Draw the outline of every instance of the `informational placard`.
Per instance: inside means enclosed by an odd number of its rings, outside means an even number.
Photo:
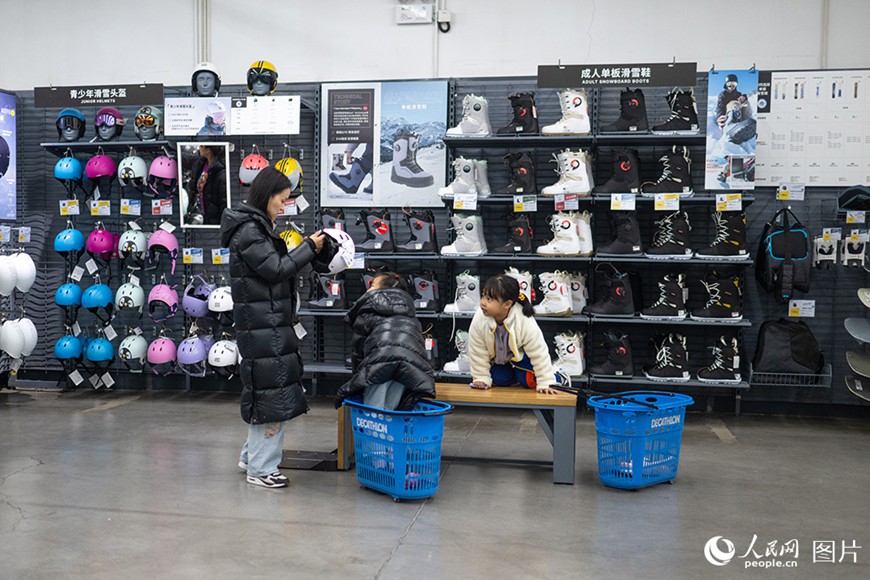
[[[65,216],[69,216],[80,215],[80,207],[78,199],[65,199],[63,200],[59,200],[59,205],[60,215]]]
[[[0,91],[0,220],[15,220],[17,216],[17,197],[16,182],[17,178],[16,163],[17,158],[16,149],[17,132],[16,127],[16,100],[15,95]]]
[[[212,256],[212,264],[219,265],[224,265],[229,264],[230,256],[230,252],[228,248],[217,248],[211,250]]]
[[[5,225],[0,226],[0,243],[9,243],[11,240],[11,226]]]
[[[820,71],[760,72],[758,119],[758,162],[756,180],[759,185],[774,186],[783,182],[799,182],[811,186],[829,186],[840,187],[870,183],[870,70],[830,70]]]
[[[679,210],[680,204],[680,197],[679,193],[656,193],[654,196],[654,207],[655,211],[675,211]]]
[[[668,87],[681,86],[693,86],[696,81],[697,63],[651,63],[560,65],[538,65],[537,86],[541,88],[562,89],[566,87],[643,87],[664,86]]]
[[[127,199],[125,198],[121,200],[120,211],[121,215],[126,215],[141,216],[141,200],[135,199]]]
[[[49,87],[34,87],[35,106],[39,108],[79,108],[89,106],[103,106],[142,105],[159,103],[163,101],[163,84],[137,84],[135,85],[96,85]]]
[[[846,211],[846,224],[862,224],[866,222],[866,212],[862,211]]]
[[[706,190],[752,190],[755,186],[755,174],[757,139],[757,114],[759,75],[757,70],[714,70],[709,71],[708,80],[709,93],[707,102],[705,186]]]
[[[111,216],[111,205],[110,200],[97,200],[95,199],[90,201],[90,216]]]
[[[742,211],[742,194],[737,193],[735,194],[728,193],[724,194],[716,194],[716,212],[733,211]]]
[[[203,255],[203,249],[191,247],[192,248],[183,248],[183,264],[204,264]]]
[[[803,201],[805,198],[805,184],[801,183],[780,183],[777,188],[776,199],[780,201]]]
[[[528,212],[537,212],[537,195],[513,195],[513,210],[515,213]]]
[[[171,199],[158,199],[152,200],[151,214],[163,216],[164,215],[172,215],[173,212],[172,201]]]
[[[579,198],[578,194],[556,194],[554,200],[554,207],[555,211],[562,211],[579,210]]]
[[[789,303],[789,310],[788,317],[814,318],[815,314],[815,300],[791,300]]]
[[[231,135],[230,114],[231,98],[214,97],[216,98],[167,98],[164,103],[164,133],[167,137],[178,136],[204,136],[213,137]]]
[[[233,135],[295,135],[300,133],[301,96],[284,96],[271,95],[263,96],[233,97],[229,126]]]
[[[460,210],[466,210],[468,211],[477,209],[477,195],[473,193],[467,194],[454,194],[453,203],[453,209]]]
[[[29,243],[31,240],[31,234],[32,230],[31,227],[23,226],[18,228],[18,243]]]
[[[636,207],[636,194],[611,194],[611,202],[610,209],[614,211],[634,211]]]
[[[299,214],[295,198],[290,198],[285,200],[282,211],[282,216],[294,216]]]

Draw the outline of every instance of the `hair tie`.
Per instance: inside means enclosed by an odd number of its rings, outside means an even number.
[[[520,292],[518,296],[520,302],[524,301],[526,300],[526,296],[524,293]]]

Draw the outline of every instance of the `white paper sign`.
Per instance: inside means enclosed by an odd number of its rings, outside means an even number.
[[[78,336],[81,335],[82,331],[80,326],[78,322],[76,322],[72,325],[71,329],[73,333],[74,336]]]
[[[18,229],[18,243],[29,243],[31,240],[31,227],[23,226]]]
[[[67,199],[65,200],[60,200],[59,203],[60,211],[60,215],[65,216],[69,216],[80,215],[80,210],[79,201],[74,199]]]
[[[862,211],[846,211],[846,224],[860,224],[865,223],[866,219],[866,212]]]
[[[309,202],[305,199],[304,195],[300,195],[300,196],[296,198],[296,205],[300,214],[303,212],[310,206]]]
[[[183,248],[183,264],[204,264],[203,253],[203,248]]]
[[[290,198],[290,199],[285,200],[282,215],[285,216],[291,216],[298,215],[298,208],[295,199]]]
[[[349,269],[361,269],[365,268],[365,253],[355,253],[353,263]]]
[[[166,137],[181,136],[208,136],[213,137],[233,134],[230,121],[231,99],[227,97],[203,98],[194,97],[190,98],[164,98],[164,133]]]
[[[791,300],[789,303],[789,317],[813,318],[815,315],[815,300]]]
[[[70,276],[73,281],[78,282],[80,281],[85,272],[85,270],[80,266],[75,266]]]
[[[515,213],[526,212],[537,212],[537,195],[515,195],[513,198],[513,210]]]
[[[842,239],[842,228],[836,227],[838,228],[823,228],[823,239],[826,241],[830,241],[832,240],[837,241]]]
[[[777,189],[776,199],[782,201],[803,201],[805,198],[805,183],[780,183]]]
[[[727,211],[742,211],[742,194],[738,193],[716,193],[716,211],[720,212]]]
[[[656,193],[654,199],[655,211],[677,211],[680,207],[680,197],[679,193]]]
[[[169,233],[173,233],[176,229],[176,227],[171,223],[167,221],[165,221],[160,224],[159,228]]]
[[[5,225],[0,227],[0,243],[7,243],[11,241],[11,226]]]
[[[307,334],[307,332],[300,321],[294,325],[294,330],[296,334],[298,339],[303,339]]]
[[[455,194],[453,201],[453,209],[462,210],[475,210],[477,207],[477,194]]]
[[[111,388],[115,383],[114,379],[112,377],[109,372],[106,372],[100,377],[103,383],[106,388]]]
[[[81,374],[78,370],[73,370],[68,376],[75,386],[79,386],[84,380]]]
[[[92,258],[90,259],[86,262],[85,266],[89,274],[92,275],[96,273],[99,269],[99,268]]]
[[[141,200],[133,199],[121,199],[121,203],[120,210],[121,215],[130,215],[141,216]]]
[[[579,198],[578,194],[557,194],[554,201],[555,211],[562,211],[579,210]]]
[[[230,252],[228,248],[217,248],[212,250],[212,263],[216,265],[220,265],[229,264]]]
[[[110,341],[114,340],[118,336],[116,331],[115,330],[112,325],[109,325],[104,328],[104,332],[106,339]]]
[[[267,96],[258,96],[236,97],[232,98],[231,133],[226,134],[243,135],[292,135],[300,133],[300,109],[301,98],[297,96],[285,96],[269,95]]]
[[[152,208],[151,215],[172,215],[172,199],[156,199],[152,201]]]
[[[632,211],[636,209],[636,194],[623,193],[625,194],[611,194],[611,210],[616,211]]]
[[[107,216],[111,215],[111,208],[109,200],[90,200],[90,215],[95,217],[100,216]]]

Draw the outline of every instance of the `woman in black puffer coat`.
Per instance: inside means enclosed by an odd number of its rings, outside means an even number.
[[[221,244],[230,249],[234,323],[237,346],[241,357],[240,376],[242,381],[241,414],[244,421],[250,424],[247,441],[242,450],[239,465],[247,471],[249,483],[266,487],[285,487],[289,481],[277,471],[283,448],[283,422],[308,411],[301,381],[303,368],[294,327],[295,301],[295,277],[304,266],[312,262],[324,244],[324,234],[318,231],[290,252],[275,230],[275,222],[291,192],[291,184],[285,175],[273,168],[265,168],[252,182],[248,203],[224,211],[221,222]]]
[[[353,330],[353,377],[338,389],[335,400],[337,408],[345,398],[365,395],[364,404],[388,409],[411,410],[422,398],[435,398],[434,374],[426,355],[421,326],[417,319],[413,301],[400,277],[394,273],[383,272],[373,278],[370,289],[355,303],[344,320]]]

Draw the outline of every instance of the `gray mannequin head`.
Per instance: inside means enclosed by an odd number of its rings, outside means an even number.
[[[200,97],[212,97],[217,95],[217,88],[216,90],[217,78],[213,73],[208,71],[200,71],[195,74],[194,93]]]
[[[269,83],[258,80],[256,80],[252,83],[252,87],[251,91],[253,95],[258,96],[265,96],[269,94],[271,87]]]
[[[103,141],[110,141],[116,138],[116,131],[114,126],[101,125],[97,127],[96,133],[99,139]]]
[[[73,142],[79,140],[79,129],[67,126],[61,130],[61,136],[63,141],[69,142]]]

